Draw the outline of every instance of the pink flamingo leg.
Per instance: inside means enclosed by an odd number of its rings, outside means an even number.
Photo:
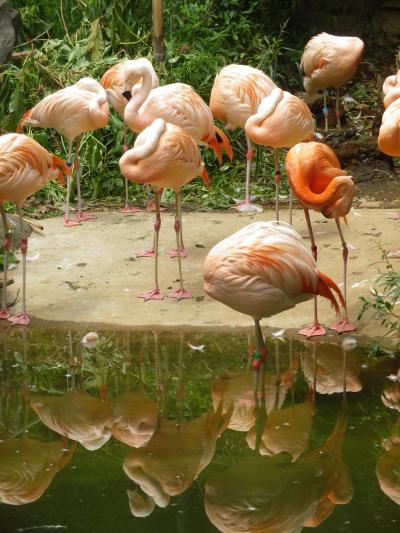
[[[178,261],[179,275],[180,287],[176,290],[172,292],[167,295],[169,298],[173,298],[178,300],[185,299],[190,299],[193,297],[191,293],[184,288],[183,283],[183,276],[182,271],[181,256],[179,252],[177,255]],[[177,245],[177,250],[181,250],[183,248],[183,244],[181,241],[181,201],[180,192],[176,192],[176,215],[174,227],[175,228]]]
[[[179,255],[184,258],[187,257],[187,251],[183,243],[183,233],[182,229],[183,225],[181,220],[180,225],[180,242]],[[174,258],[178,256],[178,250],[176,249],[172,249],[167,252],[167,254],[172,258]]]
[[[67,183],[66,204],[66,208],[64,218],[64,227],[73,227],[79,225],[79,221],[74,221],[69,218],[69,208],[71,189],[71,176],[69,173],[67,176]],[[72,169],[72,141],[69,141],[69,146],[67,159],[66,164],[68,168]]]
[[[23,304],[22,313],[19,315],[13,316],[8,319],[13,325],[29,325],[30,321],[26,311],[26,258],[28,245],[27,240],[23,235],[23,221],[22,212],[23,211],[19,210],[19,214],[21,237],[21,246],[23,273]]]
[[[317,296],[314,296],[314,320],[313,324],[302,329],[298,333],[308,338],[314,336],[322,336],[326,335],[326,331],[320,324],[318,320],[317,300]],[[311,243],[311,249],[313,257],[317,261],[318,252],[313,233],[308,209],[304,209],[305,216],[310,237]]]
[[[340,132],[341,128],[341,124],[340,107],[339,88],[337,88],[336,91],[336,108],[335,112],[337,120],[337,127]]]
[[[247,144],[248,148],[246,156],[246,172],[245,195],[245,199],[236,201],[237,205],[234,207],[240,212],[261,212],[262,210],[261,206],[256,205],[251,202],[250,189],[250,183],[252,164],[254,158],[255,152],[254,148],[249,138],[246,135]]]
[[[0,312],[0,319],[7,320],[10,316],[7,309],[7,286],[8,264],[8,256],[11,244],[11,241],[9,233],[9,228],[3,204],[0,204],[0,208],[4,231],[3,248],[4,253],[3,268],[3,277],[2,300],[2,306]]]
[[[148,201],[146,209],[147,212],[155,212],[156,210],[156,203],[150,198]],[[159,206],[159,210],[161,211],[165,211],[167,209],[164,207]],[[163,189],[160,189],[158,192],[159,196],[160,198],[163,190]]]
[[[336,331],[340,333],[348,332],[356,330],[356,328],[349,320],[347,316],[347,270],[348,252],[348,248],[343,236],[341,228],[339,219],[337,217],[335,220],[338,229],[339,235],[341,239],[343,251],[344,278],[344,288],[345,312],[345,316],[339,321],[331,326],[330,329]]]
[[[327,93],[325,88],[323,92],[324,105],[322,109],[324,115],[325,127],[325,133],[327,133],[329,124],[328,123],[328,119],[329,111],[327,105]]]
[[[161,226],[161,220],[159,206],[159,197],[156,192],[156,219],[154,223],[154,248],[153,252],[155,257],[155,289],[139,294],[138,297],[142,298],[146,301],[151,300],[162,300],[164,297],[161,292],[159,288],[158,277],[158,252],[159,234]]]
[[[74,166],[76,177],[77,192],[78,200],[78,208],[77,221],[82,222],[96,219],[97,217],[93,215],[87,215],[82,213],[81,196],[81,178],[82,174],[81,167],[79,163],[78,155],[80,140],[80,135],[77,139],[76,144],[75,155]]]
[[[274,156],[275,168],[275,176],[274,178],[276,191],[275,206],[276,216],[276,220],[279,221],[279,196],[281,177],[281,172],[279,158],[279,150],[274,148],[273,152]]]

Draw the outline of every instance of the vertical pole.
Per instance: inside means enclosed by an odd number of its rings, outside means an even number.
[[[152,7],[153,29],[154,36],[153,40],[154,46],[154,55],[155,61],[159,62],[163,62],[165,59],[164,41],[163,18],[163,0],[152,0]]]

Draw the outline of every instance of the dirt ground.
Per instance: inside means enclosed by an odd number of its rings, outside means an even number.
[[[258,220],[272,220],[275,213],[270,209],[260,214],[239,214],[235,212],[201,212],[185,213],[183,222],[185,242],[189,255],[183,261],[185,287],[193,292],[194,299],[179,302],[166,298],[162,301],[142,301],[136,294],[153,288],[153,258],[135,258],[135,252],[149,247],[152,241],[153,215],[145,212],[133,215],[125,215],[119,212],[97,212],[98,219],[70,229],[63,228],[61,217],[42,220],[44,237],[33,233],[29,241],[28,264],[28,310],[34,326],[45,322],[55,325],[72,324],[113,327],[207,329],[234,329],[252,326],[252,320],[212,300],[204,293],[202,285],[202,264],[207,251],[216,243],[245,225]],[[348,217],[349,229],[344,231],[350,247],[348,305],[350,318],[355,322],[361,306],[359,296],[371,297],[370,288],[382,268],[380,247],[387,249],[400,246],[400,222],[387,219],[392,209],[380,209],[364,194],[358,205],[364,208],[353,208]],[[334,221],[327,221],[321,215],[313,213],[312,217],[319,251],[319,268],[341,284],[343,275],[341,247]],[[166,251],[175,244],[172,213],[164,213],[160,238],[160,286],[164,294],[177,286],[177,260],[166,255]],[[264,325],[293,331],[312,321],[312,301],[264,321]],[[378,322],[366,316],[357,324],[357,334],[379,337],[383,332]],[[327,327],[335,321],[334,313],[327,302],[320,301],[320,320]],[[9,273],[16,282],[9,287],[8,301],[15,297],[21,282],[21,267]],[[294,213],[294,227],[307,239],[307,235],[303,212],[298,208]],[[282,210],[282,220],[287,220],[288,211]],[[13,312],[17,311],[20,304],[19,298]]]

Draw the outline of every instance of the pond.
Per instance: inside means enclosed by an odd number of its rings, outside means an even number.
[[[99,331],[99,342],[80,342],[86,331],[1,330],[0,393],[0,533],[30,531],[117,532],[158,533],[256,532],[293,533],[311,527],[320,532],[361,532],[400,531],[400,384],[397,378],[399,362],[389,355],[374,358],[361,346],[345,352],[340,346],[319,341],[305,342],[281,338],[269,340],[265,375],[260,373],[258,394],[253,392],[254,373],[248,353],[252,351],[253,340],[246,335],[123,331]]]

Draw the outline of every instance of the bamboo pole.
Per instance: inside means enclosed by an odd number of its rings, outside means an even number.
[[[163,18],[163,0],[152,0],[153,31],[154,35],[153,41],[154,47],[154,55],[155,61],[159,62],[163,62],[165,59],[164,41]]]

